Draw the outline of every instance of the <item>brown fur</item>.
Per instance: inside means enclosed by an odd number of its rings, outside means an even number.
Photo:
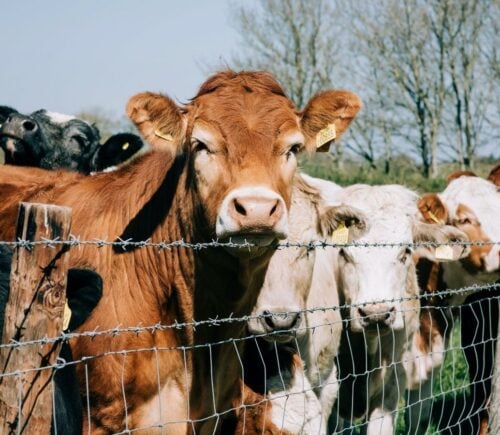
[[[487,179],[495,184],[495,185],[500,187],[500,162],[493,167],[488,176]]]
[[[474,177],[478,176],[473,172],[468,170],[458,170],[449,174],[446,178],[447,184],[448,184],[452,181],[463,176],[469,176]]]
[[[73,211],[72,233],[84,240],[128,238],[155,242],[177,240],[204,242],[214,238],[216,212],[222,200],[229,190],[246,182],[263,184],[278,192],[289,205],[292,181],[280,169],[283,145],[275,137],[287,129],[298,128],[313,133],[319,114],[299,114],[271,76],[264,73],[240,73],[222,72],[208,79],[192,102],[179,108],[168,97],[147,93],[139,94],[129,101],[127,112],[147,140],[157,149],[118,171],[85,178],[77,174],[5,166],[0,169],[0,188],[2,195],[0,206],[0,240],[12,240],[18,201],[35,201],[71,206]],[[238,380],[241,375],[238,354],[244,346],[240,343],[208,347],[204,344],[241,337],[244,332],[244,324],[235,323],[221,326],[174,329],[154,332],[108,334],[92,339],[81,337],[71,342],[74,359],[91,356],[86,364],[89,376],[90,429],[95,435],[122,431],[127,423],[129,430],[146,424],[140,420],[157,411],[156,407],[148,408],[148,402],[155,399],[161,388],[163,413],[167,412],[169,420],[199,419],[227,409],[238,394]],[[260,288],[271,252],[252,258],[241,260],[220,249],[194,251],[183,247],[160,251],[150,248],[121,250],[84,245],[71,249],[70,266],[92,267],[104,280],[103,298],[81,330],[187,322],[215,317],[242,316],[251,312]],[[220,158],[221,176],[211,187],[212,193],[206,201],[201,201],[193,167],[193,152],[188,139],[194,120],[202,120],[222,137]],[[212,433],[217,423],[215,417],[197,425],[200,433]],[[167,425],[170,434],[187,434],[187,424]],[[334,93],[325,95],[325,107],[331,106],[339,96]],[[84,392],[86,384],[84,365],[78,365],[78,371]],[[162,135],[171,135],[172,140],[166,140],[154,133],[159,130]],[[215,411],[212,406],[212,383],[215,388]],[[188,350],[159,350],[185,346]],[[186,404],[190,400],[190,415],[186,416]],[[197,351],[189,350],[191,345],[199,345]]]
[[[422,196],[419,200],[417,204],[419,210],[422,216],[424,221],[428,223],[438,223],[445,224],[448,220],[448,212],[446,208],[442,202],[436,194],[432,193],[429,193]],[[433,217],[437,218],[438,222]]]

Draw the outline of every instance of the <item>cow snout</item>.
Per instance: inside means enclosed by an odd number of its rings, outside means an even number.
[[[263,311],[261,320],[264,324],[265,329],[269,332],[282,331],[286,331],[291,330],[299,325],[300,321],[300,313],[290,312],[277,313],[273,313],[269,311]]]
[[[280,195],[269,189],[261,187],[255,188],[242,188],[233,190],[223,201],[217,218],[216,233],[219,238],[244,238],[248,241],[260,245],[266,245],[277,239],[281,239],[287,237],[287,211],[284,201]]]
[[[384,328],[389,327],[393,325],[396,317],[396,307],[386,304],[370,304],[358,309],[358,313],[361,324],[363,328],[375,328],[380,327]]]
[[[2,131],[4,134],[11,135],[20,139],[23,139],[24,137],[34,133],[38,130],[38,126],[36,122],[28,117],[24,115],[18,114],[17,113],[9,116],[6,120],[2,127]]]
[[[280,198],[251,196],[234,198],[229,207],[229,215],[241,228],[256,226],[269,226],[274,227],[277,222],[282,218],[284,206],[283,202]]]

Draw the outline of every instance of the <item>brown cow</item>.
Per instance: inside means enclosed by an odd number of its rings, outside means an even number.
[[[297,110],[271,75],[261,72],[225,72],[209,77],[190,104],[180,107],[167,97],[150,93],[138,94],[128,102],[127,112],[148,142],[158,149],[139,158],[134,163],[115,172],[86,177],[75,174],[5,166],[0,169],[0,240],[12,239],[18,202],[22,200],[54,203],[73,207],[72,231],[83,240],[129,238],[134,240],[204,242],[215,239],[239,241],[245,239],[256,245],[252,248],[194,250],[181,247],[159,251],[151,248],[133,249],[100,249],[87,245],[71,250],[70,265],[94,268],[104,278],[103,299],[81,330],[173,323],[250,314],[261,287],[274,240],[287,236],[287,212],[296,165],[295,154],[303,148],[322,148],[346,129],[360,108],[359,98],[350,92],[328,91],[316,95],[301,113]],[[191,422],[197,433],[213,433],[239,393],[241,341],[231,342],[244,334],[246,322],[234,322],[212,327],[174,328],[153,332],[107,334],[92,339],[81,337],[71,342],[75,360],[88,356],[101,356],[89,359],[86,368],[88,374],[89,428],[84,418],[85,431],[102,434],[142,428],[148,433],[159,432],[174,434],[187,434]],[[82,387],[87,387],[83,364],[78,368]],[[225,345],[206,345],[227,340]]]

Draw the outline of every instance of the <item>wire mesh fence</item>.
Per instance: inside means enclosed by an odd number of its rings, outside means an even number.
[[[82,420],[86,434],[98,430],[95,421],[109,421],[108,433],[238,433],[247,434],[406,433],[472,433],[484,430],[491,399],[491,385],[495,378],[495,352],[498,327],[500,288],[496,271],[485,281],[457,288],[436,289],[401,298],[375,299],[367,303],[340,303],[333,306],[306,305],[295,310],[251,313],[241,316],[232,315],[167,323],[119,324],[111,328],[65,330],[59,335],[26,340],[22,333],[0,344],[0,353],[8,355],[25,348],[64,347],[56,361],[25,369],[6,370],[2,367],[0,387],[8,377],[16,381],[19,411],[11,426],[12,433],[22,433],[23,384],[26,376],[49,372],[53,410],[52,434],[79,433]],[[183,249],[198,250],[228,248],[249,249],[252,244],[214,241],[207,243],[172,242],[84,240],[71,236],[67,240],[57,239],[0,241],[0,246],[23,249],[93,246],[102,249],[152,249],[159,253],[164,250]],[[500,242],[339,243],[312,241],[308,243],[279,242],[274,249],[308,249],[419,247],[496,245]],[[301,318],[305,320],[258,334],[249,332],[248,324],[252,321],[275,325],[275,319]],[[353,328],[353,308],[359,314],[363,328]],[[386,319],[402,315],[403,323],[397,327]],[[456,295],[462,295],[465,302],[456,305]],[[106,420],[105,412],[120,418]],[[102,378],[102,373],[109,373],[110,379]],[[378,311],[372,312],[370,306],[378,306]]]

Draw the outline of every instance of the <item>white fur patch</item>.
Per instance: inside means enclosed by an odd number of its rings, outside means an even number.
[[[52,122],[56,123],[57,124],[62,124],[70,121],[71,120],[76,119],[76,117],[69,115],[59,113],[55,112],[51,112],[47,111],[46,113],[45,111],[46,116],[50,118]]]

